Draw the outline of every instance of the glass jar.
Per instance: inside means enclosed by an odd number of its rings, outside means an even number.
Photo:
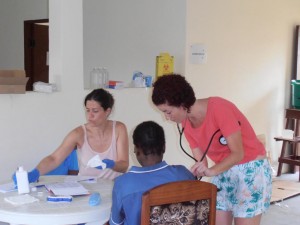
[[[92,69],[90,73],[90,89],[95,89],[99,88],[100,78],[99,69],[95,67],[95,68]]]

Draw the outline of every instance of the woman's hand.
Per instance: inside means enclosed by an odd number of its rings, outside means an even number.
[[[96,168],[101,170],[104,169],[108,168],[111,169],[115,166],[115,161],[113,160],[107,159],[103,159],[102,162],[104,165],[101,165],[94,168]]]
[[[196,162],[191,168],[191,172],[192,172],[194,176],[201,177],[205,176],[209,177],[214,176],[213,171],[209,168],[207,166],[205,162]]]
[[[28,172],[28,182],[31,183],[38,181],[40,174],[39,170],[36,168],[32,170],[33,171]],[[15,172],[12,176],[12,178],[14,182],[15,185],[17,185],[17,181],[16,174]]]

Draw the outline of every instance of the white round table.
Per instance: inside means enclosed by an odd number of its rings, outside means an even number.
[[[21,205],[14,205],[5,201],[4,198],[10,196],[14,196],[19,195],[17,191],[5,193],[0,193],[0,221],[16,225],[16,224],[37,225],[63,225],[84,223],[93,224],[104,224],[109,219],[112,201],[112,193],[113,181],[110,180],[98,179],[96,183],[90,183],[80,182],[84,187],[90,191],[90,193],[95,192],[99,192],[102,200],[100,204],[96,206],[90,206],[88,202],[89,200],[89,195],[81,196],[74,196],[72,202],[48,202],[47,197],[49,194],[45,187],[41,187],[37,188],[37,191],[31,192],[30,195],[40,200],[39,201]],[[66,176],[41,176],[39,183],[51,183],[64,181]]]

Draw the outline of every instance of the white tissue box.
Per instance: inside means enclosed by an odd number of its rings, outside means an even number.
[[[285,129],[284,131],[283,129],[282,136],[284,138],[289,139],[293,139],[294,137],[294,131],[293,130]]]

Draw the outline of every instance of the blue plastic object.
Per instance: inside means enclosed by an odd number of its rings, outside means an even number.
[[[72,196],[48,196],[47,199],[47,201],[52,202],[71,202],[72,200]]]
[[[96,192],[94,193],[92,193],[89,199],[89,205],[91,206],[95,206],[100,204],[101,202],[101,198],[100,193]]]

